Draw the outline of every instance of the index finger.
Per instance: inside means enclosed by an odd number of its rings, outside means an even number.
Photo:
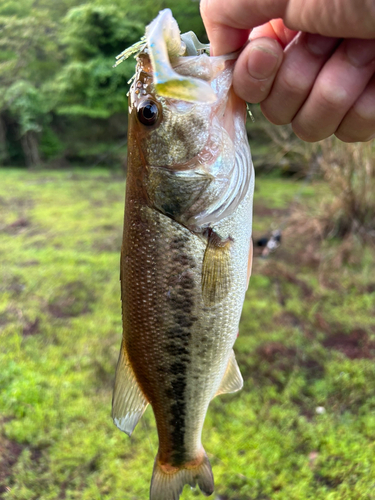
[[[273,19],[282,18],[284,15],[288,0],[254,0],[250,2],[247,0],[214,0],[201,0],[201,13],[208,35],[211,44],[213,55],[220,55],[232,52],[243,46],[247,41],[252,28],[259,26]]]

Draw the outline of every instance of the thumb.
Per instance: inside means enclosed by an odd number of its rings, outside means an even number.
[[[246,42],[252,29],[257,26],[264,24],[270,20],[283,17],[288,0],[201,0],[200,8],[202,17],[212,49],[213,55],[220,55],[232,52],[243,46]]]
[[[289,29],[340,38],[375,38],[375,2],[371,0],[362,1],[354,0],[328,1],[324,0],[201,0],[201,14],[212,46],[213,54],[218,55],[231,52],[240,48],[247,41],[249,34],[252,29],[273,19],[281,18]]]

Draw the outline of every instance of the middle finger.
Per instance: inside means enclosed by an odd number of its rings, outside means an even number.
[[[308,98],[292,122],[293,131],[303,140],[312,142],[326,138],[335,133],[346,114],[362,93],[375,70],[375,40],[365,40],[350,39],[344,40],[320,72]]]
[[[308,96],[321,69],[338,44],[340,39],[311,34],[300,33],[288,46],[285,50],[284,59],[276,77],[269,95],[262,103],[261,108],[266,117],[273,123],[278,125],[282,125],[290,123]]]

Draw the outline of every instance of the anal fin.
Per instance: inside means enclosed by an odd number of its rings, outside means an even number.
[[[221,394],[228,393],[232,393],[241,390],[243,386],[243,379],[238,366],[233,349],[228,362],[227,368],[225,372],[219,388],[214,397]]]
[[[247,275],[247,284],[246,289],[248,288],[252,270],[253,258],[253,242],[251,237],[250,242],[250,244],[248,260]]]
[[[124,341],[122,341],[116,373],[113,396],[112,403],[112,417],[115,424],[118,428],[130,436],[147,407],[148,403],[136,379],[125,350]]]
[[[227,295],[229,291],[231,282],[230,263],[231,258],[230,251],[233,241],[231,238],[223,239],[211,229],[208,237],[208,241],[204,256],[202,268],[202,294],[205,304],[211,306],[223,300]]]

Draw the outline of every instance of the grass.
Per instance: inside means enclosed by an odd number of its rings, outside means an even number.
[[[152,411],[148,410],[130,440],[117,430],[110,419],[111,392],[121,335],[121,318],[119,292],[119,255],[123,218],[124,178],[103,170],[35,173],[6,169],[0,171],[0,499],[5,500],[139,500],[147,498],[157,439]],[[366,250],[360,262],[339,268],[324,266],[320,248],[309,248],[310,242],[289,231],[281,248],[266,261],[256,255],[235,350],[246,383],[242,393],[217,397],[210,405],[202,440],[211,460],[215,477],[215,500],[342,500],[375,499],[375,315],[374,257]],[[285,221],[292,201],[301,185],[281,179],[258,179],[255,201],[254,230],[256,238]],[[302,187],[301,202],[313,206],[325,188],[310,185]],[[186,487],[182,499],[204,498]]]

